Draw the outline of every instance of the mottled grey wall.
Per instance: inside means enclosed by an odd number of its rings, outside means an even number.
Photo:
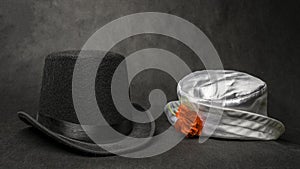
[[[216,48],[226,69],[234,69],[247,72],[259,77],[268,83],[269,91],[269,115],[278,119],[285,123],[287,131],[283,138],[300,144],[300,126],[299,97],[300,93],[299,48],[299,6],[296,1],[292,2],[268,0],[241,1],[193,0],[186,1],[174,0],[143,0],[125,1],[121,0],[55,1],[44,0],[38,1],[28,0],[24,1],[16,0],[0,0],[0,55],[1,59],[0,66],[0,91],[1,97],[0,101],[1,123],[5,124],[5,119],[14,118],[16,111],[22,109],[34,113],[37,109],[44,56],[55,51],[73,49],[80,49],[87,39],[99,28],[108,22],[119,17],[137,12],[154,11],[164,12],[180,16],[193,23],[204,31]],[[185,46],[178,42],[168,38],[147,35],[145,36],[138,36],[125,40],[114,49],[125,54],[147,47],[159,47],[170,50],[181,57],[195,70],[203,68],[201,62],[193,61],[194,54]],[[158,87],[167,90],[169,94],[168,99],[176,97],[174,81],[166,74],[152,70],[143,72],[135,78],[133,86],[138,92],[136,97],[145,99],[150,89]],[[170,84],[161,83],[164,78],[169,78]]]

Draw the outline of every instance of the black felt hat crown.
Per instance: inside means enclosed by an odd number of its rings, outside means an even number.
[[[108,152],[99,147],[90,139],[82,128],[75,112],[72,95],[72,81],[74,68],[77,59],[83,59],[78,57],[80,51],[64,51],[50,54],[46,57],[45,62],[42,83],[39,106],[39,111],[36,118],[34,118],[24,112],[18,112],[19,118],[25,122],[40,130],[55,140],[81,152],[99,155],[112,155]],[[95,80],[95,93],[97,102],[102,114],[105,119],[114,129],[123,134],[135,137],[143,137],[148,135],[150,131],[150,126],[146,124],[133,123],[124,117],[119,113],[114,105],[111,93],[111,83],[113,75],[118,66],[124,59],[123,55],[111,52],[105,52],[105,56],[99,66]],[[81,54],[90,56],[86,58],[92,60],[99,55],[103,55],[104,51],[81,51]]]

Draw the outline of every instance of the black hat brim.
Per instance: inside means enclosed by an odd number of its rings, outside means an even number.
[[[56,133],[50,130],[37,121],[37,120],[28,114],[24,112],[18,112],[18,117],[24,122],[39,130],[40,131],[57,142],[66,146],[79,153],[84,155],[101,156],[109,156],[116,155],[112,153],[107,151],[96,144],[81,141],[70,138],[69,138],[58,133]],[[154,131],[153,128],[153,123],[133,123],[133,128],[131,132],[128,136],[133,137],[150,137],[152,136]],[[138,145],[134,145],[134,147],[126,147],[126,150],[129,151],[139,148],[146,145],[148,143],[147,141],[142,144],[137,146]]]

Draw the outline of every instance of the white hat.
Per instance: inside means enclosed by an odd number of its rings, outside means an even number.
[[[209,135],[208,131],[212,131],[211,136],[217,138],[249,140],[274,140],[284,133],[285,129],[284,125],[279,121],[267,116],[267,87],[266,83],[259,79],[248,74],[231,70],[204,70],[191,73],[185,77],[178,83],[177,92],[179,100],[168,103],[165,107],[165,112],[170,123],[174,126],[178,119],[175,114],[177,111],[180,104],[187,104],[192,105],[193,111],[196,111],[199,117],[204,120],[204,126],[202,130],[203,135]],[[221,115],[213,120],[208,120],[208,115],[215,115]],[[215,118],[219,116],[211,116]]]

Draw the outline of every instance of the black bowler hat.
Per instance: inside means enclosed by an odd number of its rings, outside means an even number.
[[[72,96],[72,80],[74,67],[77,59],[83,59],[78,57],[79,53],[89,55],[88,60],[100,54],[106,54],[99,66],[95,80],[95,92],[97,102],[103,116],[110,126],[120,133],[127,136],[134,137],[148,137],[152,135],[152,127],[150,123],[144,123],[146,124],[132,122],[124,117],[119,113],[114,105],[111,93],[111,82],[115,71],[119,65],[125,58],[121,55],[113,52],[89,51],[65,51],[50,54],[46,58],[44,68],[39,107],[39,111],[35,118],[24,112],[18,112],[18,116],[21,120],[46,134],[54,140],[82,153],[103,156],[113,155],[113,154],[103,149],[91,140],[80,124],[75,111]],[[132,145],[135,147],[124,147],[124,145],[119,145],[117,143],[110,143],[112,146],[119,147],[124,150],[136,149],[137,145]],[[143,110],[138,105],[132,104],[138,109]],[[95,128],[100,126],[90,126],[90,128]]]

